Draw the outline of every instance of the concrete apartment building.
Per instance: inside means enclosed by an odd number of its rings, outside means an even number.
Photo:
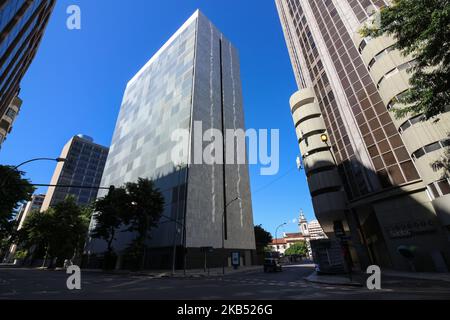
[[[401,107],[396,100],[410,87],[408,69],[414,62],[412,57],[405,57],[392,47],[396,40],[388,37],[362,39],[358,31],[376,15],[377,9],[389,3],[382,0],[276,0],[277,6],[299,91],[292,95],[290,104],[316,216],[327,234],[332,237],[345,237],[348,241],[353,261],[362,267],[372,264],[403,270],[448,271],[450,264],[450,181],[441,178],[442,172],[433,171],[430,164],[442,156],[445,147],[449,145],[450,113],[446,112],[429,121],[422,121],[421,116],[396,119],[391,107]],[[400,254],[398,249],[414,250],[414,257],[410,262]]]
[[[18,222],[17,230],[19,230],[23,227],[25,220],[29,217],[32,212],[40,210],[45,199],[45,195],[41,194],[37,194],[32,196],[31,200],[23,204],[20,208],[18,213],[16,217],[16,221]],[[5,262],[10,262],[12,261],[17,250],[17,245],[13,244],[10,248],[9,253],[5,258]]]
[[[63,200],[68,196],[73,196],[79,205],[90,205],[96,198],[98,190],[108,154],[109,148],[95,143],[91,137],[80,134],[71,138],[64,147],[61,153],[60,158],[66,159],[66,161],[57,163],[50,185],[58,185],[58,187],[49,187],[41,209],[43,211]]]
[[[16,97],[11,101],[11,102],[5,113],[0,118],[0,150],[1,148],[3,143],[6,139],[8,134],[10,134],[13,128],[13,124],[17,117],[20,110],[22,104],[22,100],[20,98]]]
[[[223,164],[222,159],[216,159],[215,164],[199,164],[194,158],[194,145],[200,142],[207,129],[218,129],[222,133],[227,129],[245,129],[244,120],[238,51],[203,14],[197,10],[129,82],[126,88],[111,147],[101,184],[120,186],[128,182],[136,181],[139,177],[152,179],[164,195],[166,206],[159,226],[151,231],[151,238],[148,243],[146,268],[167,268],[171,266],[174,246],[176,250],[176,266],[182,268],[185,258],[187,268],[202,268],[204,264],[204,250],[208,249],[208,264],[212,267],[230,263],[231,252],[239,252],[241,265],[252,265],[255,243],[248,169],[246,164]],[[114,248],[122,255],[135,235],[129,233],[119,233]],[[85,250],[91,254],[102,254],[106,249],[105,241],[91,239]],[[173,141],[171,136],[178,128],[189,133],[187,141]],[[171,158],[174,148],[187,150],[178,161]],[[202,123],[202,129],[195,128],[194,123]],[[225,155],[235,150],[225,150]],[[96,225],[94,216],[92,228]],[[99,197],[106,193],[100,192]]]
[[[55,0],[0,0],[0,118],[3,117],[11,103],[18,96],[20,89],[20,82],[35,56],[49,19],[55,4]]]
[[[32,196],[31,200],[24,204],[19,211],[19,213],[16,218],[16,222],[17,220],[19,222],[18,229],[19,230],[22,228],[25,221],[28,216],[34,211],[42,210],[41,209],[45,198],[45,194],[37,194]]]

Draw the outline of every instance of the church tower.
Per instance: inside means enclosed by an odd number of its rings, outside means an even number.
[[[308,222],[304,215],[303,211],[302,209],[300,213],[299,224],[300,231],[305,237],[309,236],[308,223]]]

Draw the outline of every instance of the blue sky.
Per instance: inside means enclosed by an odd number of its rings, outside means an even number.
[[[56,7],[37,56],[22,82],[21,98],[25,101],[12,131],[0,152],[0,163],[13,165],[35,157],[55,157],[59,155],[64,144],[74,135],[81,133],[94,137],[95,142],[109,146],[126,84],[132,77],[198,7],[226,36],[238,49],[240,53],[245,115],[247,129],[280,129],[280,170],[277,176],[260,176],[259,166],[250,166],[254,221],[273,233],[280,223],[289,222],[288,226],[278,232],[297,231],[297,226],[293,222],[302,208],[309,219],[313,219],[314,215],[304,173],[296,170],[296,159],[299,151],[289,107],[289,97],[297,90],[274,0],[134,0],[129,2],[114,0],[59,0]],[[55,164],[51,162],[37,162],[22,168],[34,183],[49,183]],[[66,8],[73,4],[80,5],[82,16],[82,30],[71,30],[66,29]]]

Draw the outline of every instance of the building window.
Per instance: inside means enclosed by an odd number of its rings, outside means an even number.
[[[439,141],[425,146],[424,147],[419,149],[413,153],[413,159],[417,160],[426,154],[429,153],[436,151],[440,149],[448,147],[450,144],[450,139],[446,139],[446,140]]]
[[[431,153],[431,152],[439,150],[441,147],[440,143],[438,142],[431,144],[424,147],[425,152],[427,153]]]
[[[428,189],[434,199],[450,194],[450,181],[449,179],[445,179],[443,180],[437,181],[429,185],[428,184]]]
[[[11,108],[8,108],[8,109],[6,113],[7,116],[12,120],[14,120],[17,114],[18,113]]]
[[[402,133],[413,125],[418,123],[424,120],[425,119],[423,115],[418,115],[404,122],[399,128],[399,132]]]
[[[396,45],[391,45],[393,46],[390,46],[381,51],[372,58],[372,59],[369,63],[368,68],[369,72],[370,70],[375,63],[377,61],[386,54],[394,50],[395,46]]]
[[[443,195],[445,195],[450,194],[450,185],[448,179],[440,181],[436,184],[438,184],[438,188]]]
[[[397,103],[406,96],[408,90],[404,90],[404,91],[397,95],[388,103],[387,108],[389,110]]]
[[[9,132],[10,123],[9,122],[5,120],[1,120],[0,123],[0,128],[6,131],[7,132]]]
[[[412,61],[410,61],[402,64],[390,70],[381,78],[377,84],[377,88],[379,89],[381,85],[381,84],[384,80],[389,78],[393,76],[395,74],[406,69],[410,68],[414,66],[414,62]]]
[[[358,48],[359,53],[362,53],[363,49],[364,50],[371,38],[369,37],[367,37],[363,39]]]

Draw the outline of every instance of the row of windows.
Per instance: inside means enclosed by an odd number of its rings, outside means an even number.
[[[447,140],[443,140],[429,144],[419,149],[413,153],[413,159],[417,160],[418,159],[425,155],[425,154],[433,152],[450,146],[450,139],[445,139]]]
[[[363,39],[360,44],[358,48],[359,53],[362,53],[363,49],[364,50],[368,43],[372,38],[371,37],[367,37]]]
[[[105,148],[103,148],[87,144],[80,143],[76,141],[72,144],[71,151],[71,152],[86,155],[88,156],[92,154],[92,156],[98,156],[102,155],[107,154],[108,150]]]
[[[363,62],[359,53],[339,16],[333,16],[331,9],[334,3],[330,2],[326,8],[322,2],[309,0],[314,15],[318,22],[319,28],[323,36],[332,60],[335,66],[354,115],[361,131],[366,133],[365,140],[367,147],[384,142],[388,151],[384,153],[380,152],[374,153],[373,161],[385,165],[379,169],[382,177],[385,172],[392,181],[403,181],[408,177],[414,177],[418,176],[410,159],[406,159],[407,165],[397,165],[405,163],[396,157],[405,153],[396,151],[405,149],[395,149],[391,142],[391,138],[397,138],[398,133],[374,84]],[[403,147],[403,144],[399,138],[400,142],[399,147]],[[395,178],[398,172],[401,179]]]
[[[338,164],[354,156],[354,151],[342,117],[333,93],[331,89],[327,75],[323,69],[323,65],[316,47],[314,43],[308,26],[305,25],[306,21],[305,17],[297,14],[295,23],[297,28],[297,32],[305,58],[310,66],[309,71],[324,119],[327,126],[330,130],[330,142]],[[355,165],[342,167],[341,173],[348,177],[344,181],[349,180],[353,191],[348,193],[356,196],[361,195],[361,190],[364,194],[367,190],[363,174],[358,164]],[[344,26],[342,23],[339,28],[343,30]],[[336,16],[336,10],[332,11]],[[301,8],[298,8],[299,12],[301,12]],[[300,33],[303,29],[303,34]]]
[[[375,63],[375,62],[379,60],[384,56],[390,52],[394,50],[395,50],[395,45],[392,45],[384,49],[375,55],[371,60],[368,65],[368,66],[369,72],[373,66]]]
[[[7,115],[13,122],[17,114],[17,112],[11,108],[8,108],[6,113],[6,117]]]
[[[442,179],[444,180],[437,181],[429,185],[428,184],[428,189],[434,199],[450,194],[450,180],[448,179]]]
[[[391,175],[392,180],[404,182],[399,165],[395,165],[397,156],[401,163],[401,167],[408,179],[415,179],[417,175],[413,165],[386,109],[380,98],[375,86],[371,81],[370,75],[366,75],[359,80],[356,73],[367,72],[361,60],[358,66],[354,65],[355,71],[350,71],[348,81],[345,75],[355,59],[349,60],[343,68],[338,56],[345,56],[344,43],[350,49],[353,44],[349,38],[344,41],[338,39],[335,43],[332,42],[340,32],[334,32],[331,36],[325,33],[323,34],[328,46],[335,45],[340,41],[340,47],[334,50],[334,56],[332,60],[340,64],[341,70],[339,75],[348,94],[350,94],[349,99],[354,114],[358,116],[361,133],[366,134],[365,140],[369,147],[381,141],[382,150],[376,152],[373,159],[377,169],[383,170]],[[309,61],[311,77],[317,83],[319,92],[318,97],[322,110],[336,109],[324,112],[324,119],[328,126],[337,136],[337,148],[333,143],[333,148],[338,162],[351,157],[353,152],[348,135],[345,134],[345,129],[336,106],[331,104],[331,109],[323,97],[325,89],[321,87],[323,80],[318,74],[319,69],[314,66],[314,58],[319,58],[306,54],[314,50],[314,45],[310,51],[305,48],[309,43],[309,32],[303,35],[302,49],[305,54],[305,58]],[[364,88],[368,89],[371,98],[365,97],[366,93]],[[325,22],[319,21],[320,28],[325,28]],[[344,29],[343,25],[338,23],[338,31]],[[304,22],[304,18],[297,14],[296,18]],[[358,101],[363,106],[364,116],[359,106]],[[390,147],[389,143],[395,142],[395,146]],[[383,132],[380,122],[385,125]],[[357,96],[353,96],[352,86]],[[337,111],[336,118],[332,111]],[[329,140],[334,140],[332,133]],[[390,137],[388,142],[385,136]],[[386,184],[390,185],[389,178]],[[342,139],[338,136],[342,134]],[[351,169],[354,173],[356,169]],[[359,179],[364,184],[363,179]],[[333,5],[329,2],[328,6]],[[297,34],[299,30],[297,25]]]
[[[381,8],[387,5],[385,1],[383,0],[348,0],[348,2],[355,14],[360,23],[364,21],[371,16],[371,14],[370,9],[375,7],[376,8]]]
[[[377,85],[377,89],[379,89],[383,81],[391,77],[397,73],[401,71],[409,69],[413,67],[414,67],[415,63],[413,61],[409,61],[409,62],[404,63],[390,70],[378,81]]]
[[[406,95],[408,91],[409,90],[406,90],[397,95],[389,102],[387,106],[387,110],[391,110],[394,106],[397,103],[403,99]]]
[[[7,121],[3,119],[0,122],[0,128],[7,132],[8,134],[10,130],[10,122]]]
[[[323,68],[323,64],[318,54],[316,46],[309,28],[306,24],[306,20],[300,7],[299,10],[294,21],[297,25],[296,30],[299,37],[300,42],[303,52],[307,53],[304,57],[312,67],[309,70],[311,79],[314,81],[314,87],[324,119],[328,127],[333,129],[330,135],[330,141],[336,156],[338,162],[348,157],[347,154],[353,154],[343,123],[342,119],[332,92],[330,87],[328,78]],[[336,146],[336,142],[339,146],[339,150]],[[341,138],[341,131],[344,138]]]
[[[325,42],[332,57],[333,62],[335,63],[338,74],[347,96],[351,102],[350,106],[355,112],[360,113],[360,109],[358,101],[354,95],[354,91],[360,91],[365,93],[364,87],[367,86],[362,84],[356,72],[357,68],[361,68],[363,63],[357,59],[359,56],[357,50],[351,51],[354,46],[351,37],[345,37],[346,31],[343,23],[336,14],[336,9],[331,7],[334,5],[330,2],[326,9],[323,4],[319,4],[320,8],[317,7],[317,3],[311,1],[311,5],[315,12],[318,21],[319,27],[324,37]],[[368,192],[368,188],[365,181],[363,171],[355,160],[354,164],[345,168],[353,195],[357,197]],[[343,134],[344,125],[342,122],[342,130],[339,124],[339,130],[342,136],[342,142],[337,142],[339,148],[343,156],[346,155],[348,159],[354,157],[354,152],[351,143],[350,138],[347,134]],[[336,120],[342,121],[340,117]]]
[[[402,133],[410,127],[413,126],[413,125],[423,121],[425,119],[424,115],[418,115],[404,122],[399,128],[399,132]]]

